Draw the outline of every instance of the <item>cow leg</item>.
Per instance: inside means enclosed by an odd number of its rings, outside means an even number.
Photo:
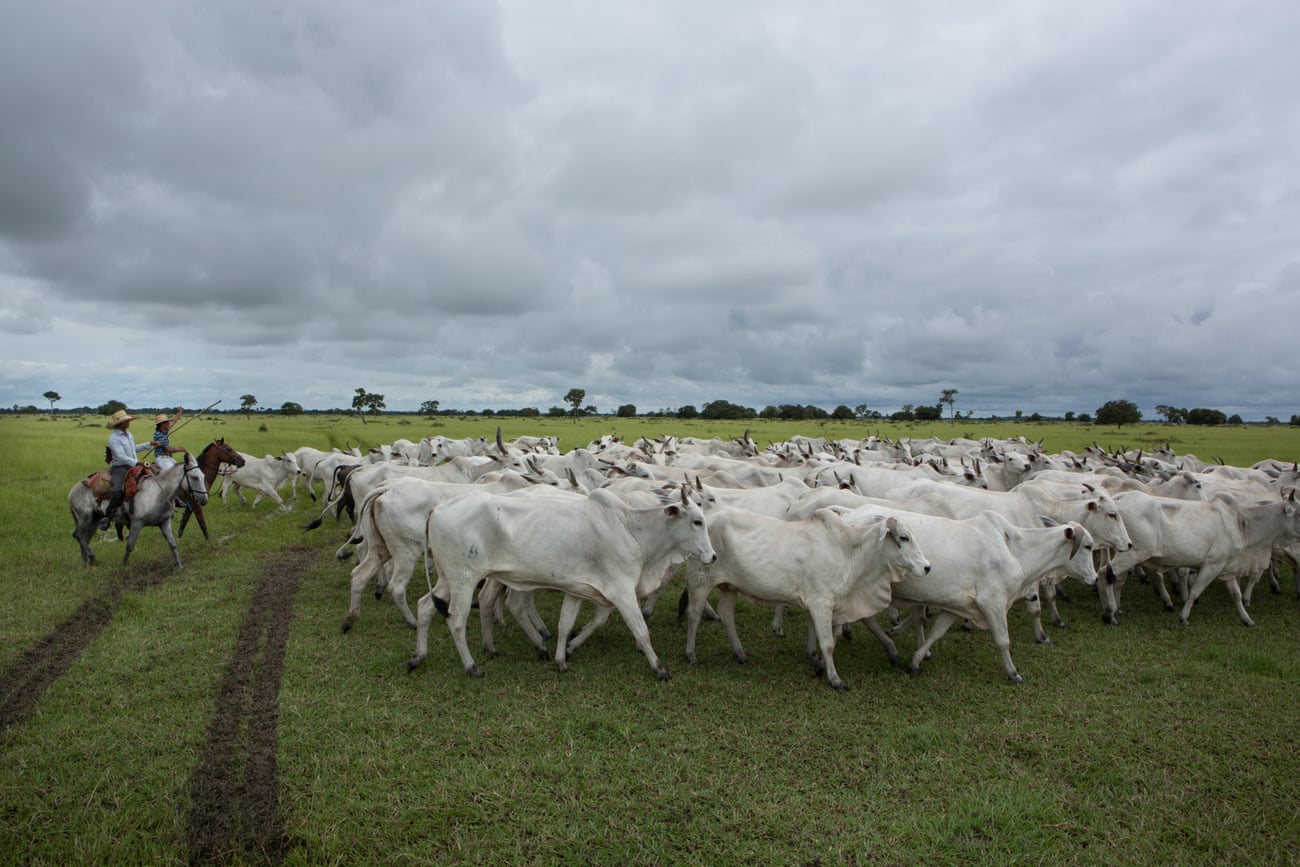
[[[814,661],[814,671],[823,667],[829,686],[838,691],[846,691],[850,688],[839,676],[834,666],[833,655],[835,643],[835,634],[830,605],[809,607],[809,626],[806,653],[811,662],[815,659],[815,654],[820,651],[822,665],[818,666]]]
[[[749,663],[749,658],[743,647],[738,635],[735,624],[735,613],[739,595],[735,590],[721,590],[717,609],[733,651],[733,655],[741,664]]]
[[[503,598],[507,588],[497,580],[488,579],[480,589],[477,598],[479,614],[482,644],[485,653],[488,658],[495,658],[498,654],[494,644],[494,637],[493,632],[494,618],[489,614]]]
[[[1107,566],[1105,574],[1097,583],[1098,593],[1103,610],[1102,615],[1103,623],[1111,625],[1119,625],[1118,615],[1120,595],[1127,576],[1127,570],[1117,571],[1112,564]]]
[[[784,637],[783,625],[785,614],[785,606],[777,604],[775,607],[771,628],[777,636]]]
[[[869,631],[881,642],[885,649],[891,664],[896,665],[900,662],[900,658],[895,644],[882,627],[880,626],[875,617],[868,617],[863,621],[866,625]]]
[[[505,593],[505,604],[511,614],[537,650],[539,658],[543,660],[550,660],[550,654],[541,635],[535,627],[530,616],[529,601],[526,594],[512,592]],[[490,619],[485,615],[480,595],[480,619],[486,623]]]
[[[941,611],[936,617],[928,637],[921,641],[908,665],[908,674],[915,675],[919,673],[921,662],[927,658],[931,648],[948,630],[955,623],[962,619],[946,611]],[[923,619],[918,619],[918,636],[923,635]]]
[[[389,579],[389,592],[395,604],[410,627],[416,627],[416,617],[410,610],[407,600],[407,589],[416,564],[417,552],[404,550],[399,546],[395,546],[399,549],[393,553],[392,559],[388,562],[386,571]]]
[[[686,616],[686,634],[685,657],[690,664],[696,664],[698,660],[696,654],[696,641],[699,627],[710,588],[705,577],[689,567],[686,574],[686,588],[679,603],[679,623],[684,612]]]
[[[579,647],[598,629],[609,619],[615,609],[609,606],[598,604],[592,618],[567,644],[567,650],[571,654]]]
[[[1042,644],[1052,644],[1050,638],[1043,629],[1041,615],[1042,605],[1037,591],[1025,598],[1026,609],[1032,625],[1036,642]]]
[[[451,588],[448,602],[447,625],[453,641],[461,658],[462,664],[467,674],[476,678],[483,677],[483,672],[476,664],[469,650],[466,637],[466,626],[473,603],[475,589],[478,584],[477,580],[462,580],[458,582],[448,582]]]
[[[350,606],[348,613],[342,625],[342,631],[348,633],[359,617],[362,596],[370,580],[385,562],[385,558],[377,551],[372,549],[354,568],[351,573]],[[418,629],[418,620],[407,621]]]
[[[1204,590],[1221,571],[1222,566],[1204,566],[1198,572],[1195,580],[1191,585],[1186,595],[1186,599],[1180,613],[1180,620],[1184,625],[1188,625],[1190,614],[1195,602]],[[1249,625],[1254,625],[1242,608],[1240,613]]]
[[[1237,578],[1233,577],[1226,580],[1228,591],[1234,602],[1240,618],[1244,625],[1251,627],[1256,625],[1247,612],[1243,600],[1243,595]]]
[[[1069,626],[1060,615],[1057,606],[1057,600],[1070,601],[1067,595],[1052,581],[1040,583],[1040,599],[1045,599],[1053,625],[1060,629],[1065,629]]]
[[[638,647],[645,656],[656,677],[661,680],[670,680],[670,675],[660,662],[650,642],[649,631],[643,616],[634,589],[635,583],[629,580],[627,584],[616,584],[613,593],[608,594],[609,600],[619,612],[632,634]],[[559,640],[563,642],[565,637],[562,632]]]
[[[998,608],[984,608],[984,614],[994,641],[1002,660],[1004,674],[1011,683],[1018,684],[1023,683],[1024,679],[1017,671],[1010,654],[1010,641],[1009,630],[1005,610]]]
[[[526,610],[528,618],[543,639],[549,639],[553,636],[537,609],[536,604],[536,592],[531,591],[511,591],[519,593],[522,600],[521,604]],[[569,645],[571,651],[573,645]]]
[[[557,626],[557,642],[555,658],[559,672],[568,672],[567,653],[567,647],[568,637],[576,622],[582,600],[576,597],[566,593],[562,603]]]

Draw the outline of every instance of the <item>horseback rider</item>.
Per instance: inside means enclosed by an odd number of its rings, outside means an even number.
[[[155,428],[150,445],[153,449],[155,466],[160,470],[165,470],[175,465],[176,461],[170,456],[176,453],[186,453],[184,447],[172,446],[169,441],[169,432],[183,413],[183,408],[178,406],[175,415],[158,414],[155,418]]]
[[[151,448],[153,444],[148,442],[137,445],[129,430],[130,422],[140,416],[130,415],[123,409],[115,412],[106,426],[113,431],[109,434],[107,451],[110,461],[110,471],[113,490],[99,529],[106,532],[109,528],[112,516],[123,500],[125,480],[130,469],[138,463],[137,454]]]

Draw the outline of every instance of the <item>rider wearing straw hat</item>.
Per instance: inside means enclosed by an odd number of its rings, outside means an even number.
[[[183,408],[178,406],[175,415],[158,414],[155,418],[155,430],[150,444],[153,449],[156,467],[162,471],[175,465],[175,461],[170,456],[176,453],[185,453],[185,448],[177,446],[172,446],[169,441],[169,432],[183,412]]]
[[[140,416],[130,415],[122,409],[115,412],[106,426],[112,430],[108,440],[108,452],[110,459],[110,469],[113,491],[100,526],[101,531],[108,530],[112,516],[124,498],[123,488],[128,471],[139,462],[135,455],[152,447],[152,443],[136,444],[129,430],[130,422]]]

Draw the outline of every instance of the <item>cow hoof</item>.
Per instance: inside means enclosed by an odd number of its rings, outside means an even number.
[[[1069,628],[1068,623],[1060,619],[1056,619],[1058,620],[1053,621],[1053,625],[1057,628],[1064,630]]]
[[[545,661],[550,661],[551,656],[548,650],[544,649],[538,649],[537,652],[538,659]]]
[[[1008,675],[1008,681],[1013,684],[1019,685],[1024,683],[1025,679],[1017,673],[1012,673],[1014,674]]]
[[[778,637],[784,638],[786,633],[781,629],[773,629],[774,634]]]
[[[1248,619],[1243,619],[1242,622],[1244,626],[1249,627],[1255,627],[1256,625],[1252,620]]]
[[[566,673],[570,670],[567,662],[562,661],[557,663],[557,671],[561,673]]]
[[[836,682],[831,682],[830,685],[833,689],[839,692],[849,692],[849,687],[844,681],[838,681]]]
[[[480,679],[484,677],[484,673],[475,663],[466,669],[466,673],[473,678]]]
[[[489,659],[494,659],[498,657],[498,652],[494,649],[484,648],[484,655]]]
[[[377,600],[382,600],[384,593],[384,588],[377,588],[374,592],[374,598]]]
[[[1069,603],[1073,601],[1071,597],[1063,590],[1057,587],[1056,592],[1056,597],[1061,601]]]
[[[422,663],[424,657],[418,655],[408,659],[406,665],[407,665],[408,673],[412,671]]]
[[[666,681],[671,679],[671,674],[665,669],[661,668],[656,670],[655,674],[657,679],[661,681]]]
[[[343,633],[348,633],[352,627],[353,623],[352,619],[349,618],[344,620],[341,628]]]
[[[1036,642],[1041,645],[1048,646],[1053,646],[1053,643],[1049,637],[1045,635],[1036,638]]]
[[[751,661],[746,652],[741,652],[733,655],[739,664],[747,664]]]
[[[1176,610],[1174,605],[1171,603],[1162,603],[1165,611],[1168,612],[1172,612]]]
[[[698,664],[697,656],[693,653],[689,653],[685,655],[685,659],[689,664],[694,665]]]
[[[907,668],[907,673],[911,676],[915,677],[915,676],[919,675],[920,670],[918,665],[914,664],[909,664]]]

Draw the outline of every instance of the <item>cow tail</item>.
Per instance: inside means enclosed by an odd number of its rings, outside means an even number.
[[[435,509],[431,510],[425,521],[425,541],[423,554],[426,583],[435,607],[444,618],[448,616],[449,610],[447,602],[435,595],[431,576],[432,570],[429,553],[430,549],[430,534],[431,522]]]

